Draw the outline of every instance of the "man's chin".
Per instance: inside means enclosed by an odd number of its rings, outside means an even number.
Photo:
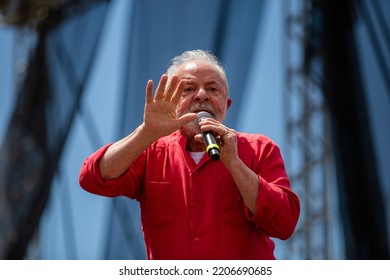
[[[190,138],[194,138],[195,136],[196,135],[200,133],[200,130],[197,124],[193,123],[189,123],[181,128],[180,127],[180,131],[185,137]]]

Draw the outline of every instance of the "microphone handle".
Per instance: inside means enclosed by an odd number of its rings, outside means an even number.
[[[204,140],[206,144],[206,151],[213,161],[219,160],[220,156],[220,147],[217,143],[214,135],[212,131],[203,131],[202,133]]]

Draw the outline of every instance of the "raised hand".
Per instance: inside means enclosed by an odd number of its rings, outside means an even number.
[[[177,118],[176,107],[180,99],[185,83],[180,80],[178,76],[173,75],[168,85],[168,76],[163,73],[156,90],[153,98],[153,81],[149,80],[146,87],[146,98],[144,114],[144,129],[156,137],[156,139],[170,134],[189,122],[195,120],[197,116],[195,113],[189,113]]]

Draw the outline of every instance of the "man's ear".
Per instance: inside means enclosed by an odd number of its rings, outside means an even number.
[[[229,98],[228,97],[227,104],[227,110],[229,108],[232,102],[233,101]]]

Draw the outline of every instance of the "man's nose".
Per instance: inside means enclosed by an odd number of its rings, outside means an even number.
[[[202,102],[208,101],[209,100],[209,96],[206,91],[205,89],[201,88],[197,91],[197,92],[195,96],[195,101]]]

